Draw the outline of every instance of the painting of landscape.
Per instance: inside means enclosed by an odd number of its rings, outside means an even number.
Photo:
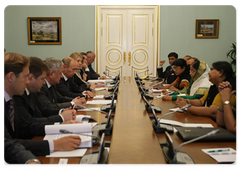
[[[33,41],[40,40],[50,40],[57,41],[58,39],[58,22],[56,21],[32,21],[32,39]]]
[[[200,33],[214,33],[214,25],[212,24],[205,24],[201,25]]]

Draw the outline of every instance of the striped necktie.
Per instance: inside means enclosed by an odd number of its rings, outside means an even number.
[[[13,100],[11,99],[7,102],[8,106],[8,110],[9,118],[13,131],[14,131],[14,109]]]

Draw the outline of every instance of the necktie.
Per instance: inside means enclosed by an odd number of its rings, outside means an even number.
[[[8,106],[8,111],[10,123],[12,127],[12,128],[14,132],[14,109],[13,100],[11,99],[7,102]]]

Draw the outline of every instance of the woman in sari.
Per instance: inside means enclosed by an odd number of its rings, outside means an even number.
[[[160,87],[158,86],[153,87],[156,89],[169,89],[171,91],[178,91],[184,89],[184,88],[189,86],[189,82],[191,81],[191,76],[189,74],[189,69],[187,65],[185,60],[183,59],[178,59],[174,61],[172,65],[174,71],[177,76],[177,79],[172,83],[168,85]]]
[[[183,98],[178,96],[178,98],[176,102],[177,107],[182,107],[188,104],[192,104],[190,105],[192,106],[185,110],[189,113],[200,116],[206,116],[212,118],[214,121],[216,118],[216,116],[218,108],[221,102],[221,97],[219,93],[218,88],[219,84],[223,82],[223,81],[227,81],[231,84],[232,88],[232,90],[236,90],[236,80],[233,76],[233,72],[231,64],[225,61],[219,61],[214,63],[213,63],[210,71],[208,72],[209,76],[209,81],[214,85],[211,85],[208,91],[201,99],[196,99],[192,100],[184,99]],[[231,99],[228,102],[229,105],[230,103],[232,107],[235,102],[236,102],[236,96],[232,95]]]
[[[207,64],[205,62],[197,60],[190,64],[190,75],[192,78],[192,79],[189,86],[181,90],[176,92],[171,96],[166,96],[161,99],[166,100],[177,100],[177,95],[186,94],[186,96],[181,96],[182,98],[187,99],[199,99],[205,95],[205,94],[209,89],[212,84],[209,80],[208,72],[210,71],[210,70]]]

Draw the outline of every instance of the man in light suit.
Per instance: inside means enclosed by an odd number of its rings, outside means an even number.
[[[178,54],[174,52],[172,52],[168,54],[169,64],[170,64],[163,73],[163,68],[162,66],[165,62],[165,60],[160,60],[160,67],[159,65],[157,69],[158,75],[159,78],[163,78],[165,83],[170,84],[174,81],[176,81],[174,80],[178,77],[175,74],[175,73],[172,68],[172,64],[177,58],[178,60]]]
[[[13,98],[14,95],[21,95],[23,94],[27,84],[29,83],[28,77],[29,73],[29,58],[26,57],[19,54],[13,53],[7,53],[4,58],[4,104],[5,106],[4,115],[5,113],[4,120],[5,136],[7,139],[9,135],[13,139],[14,139],[25,147],[26,149],[31,151],[34,155],[39,156],[49,155],[52,151],[62,151],[73,150],[80,145],[81,139],[77,136],[70,136],[61,138],[57,140],[26,140],[38,135],[43,136],[45,135],[45,127],[46,123],[38,122],[28,121],[24,119],[19,111],[16,107],[15,102]]]

